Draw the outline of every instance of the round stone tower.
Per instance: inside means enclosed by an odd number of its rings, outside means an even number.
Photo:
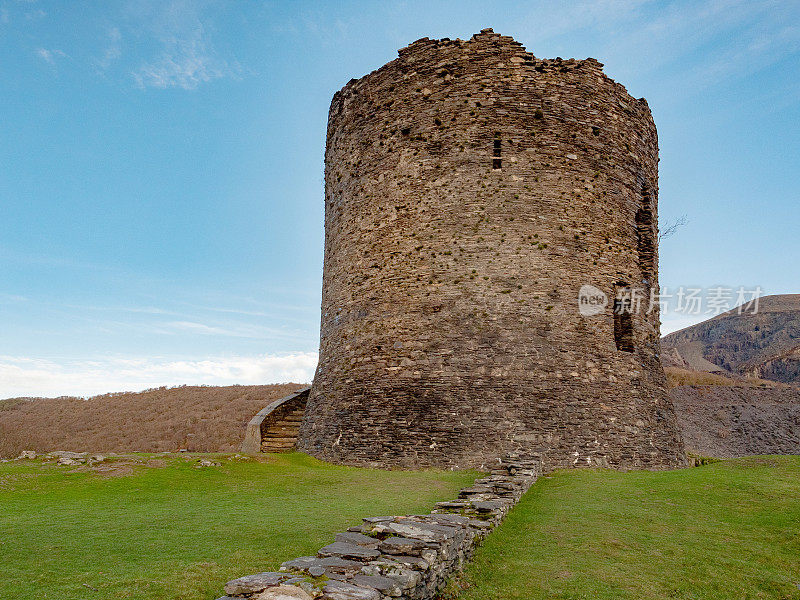
[[[597,60],[538,60],[516,41],[486,29],[468,41],[423,39],[399,51],[399,58],[343,88],[333,98],[328,121],[325,181],[325,245],[320,358],[299,438],[299,449],[332,462],[389,467],[486,467],[508,453],[541,454],[547,468],[596,465],[623,468],[663,468],[683,465],[685,457],[659,359],[659,314],[649,306],[651,291],[657,290],[657,133],[647,104],[604,75]],[[635,291],[616,305],[614,298],[626,288]]]

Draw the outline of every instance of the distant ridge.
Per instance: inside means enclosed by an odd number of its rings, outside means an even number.
[[[666,365],[706,372],[765,379],[790,384],[800,384],[800,294],[766,296],[760,299],[758,313],[744,312],[739,315],[737,309],[724,313],[704,322],[667,335],[662,340],[663,360]]]

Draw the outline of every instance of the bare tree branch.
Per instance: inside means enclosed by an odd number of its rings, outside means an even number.
[[[681,215],[681,216],[672,221],[667,221],[664,227],[658,236],[659,242],[664,239],[668,238],[674,235],[681,227],[685,226],[688,222],[686,215]]]

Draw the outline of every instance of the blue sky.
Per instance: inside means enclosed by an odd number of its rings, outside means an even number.
[[[685,214],[689,223],[661,244],[661,283],[670,293],[680,287],[760,287],[765,294],[800,292],[797,280],[800,184],[800,3],[723,0],[711,2],[602,1],[598,2],[243,2],[126,0],[87,3],[0,0],[0,396],[82,394],[188,383],[218,384],[310,380],[316,360],[323,242],[323,155],[328,105],[337,88],[395,58],[397,49],[421,37],[467,38],[484,27],[513,36],[538,57],[594,57],[636,97],[647,97],[660,133],[660,214],[662,225]],[[663,331],[670,331],[709,316],[666,312]]]

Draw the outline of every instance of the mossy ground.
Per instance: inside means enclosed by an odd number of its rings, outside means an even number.
[[[362,517],[385,514],[429,512],[436,501],[451,498],[478,475],[474,472],[390,472],[328,465],[301,454],[267,455],[264,462],[238,462],[225,455],[138,455],[116,460],[120,467],[106,474],[34,461],[18,461],[0,464],[0,598],[29,598],[56,600],[114,599],[209,600],[221,597],[224,582],[235,577],[278,568],[281,562],[310,553],[333,541],[333,534],[359,522]],[[193,464],[201,456],[218,461],[222,466],[196,469]]]
[[[687,600],[800,599],[800,457],[781,456],[727,460],[695,468],[663,472],[618,472],[599,470],[560,471],[539,480],[476,554],[460,584],[466,587],[456,595],[459,600],[563,599],[620,600],[683,599]]]

